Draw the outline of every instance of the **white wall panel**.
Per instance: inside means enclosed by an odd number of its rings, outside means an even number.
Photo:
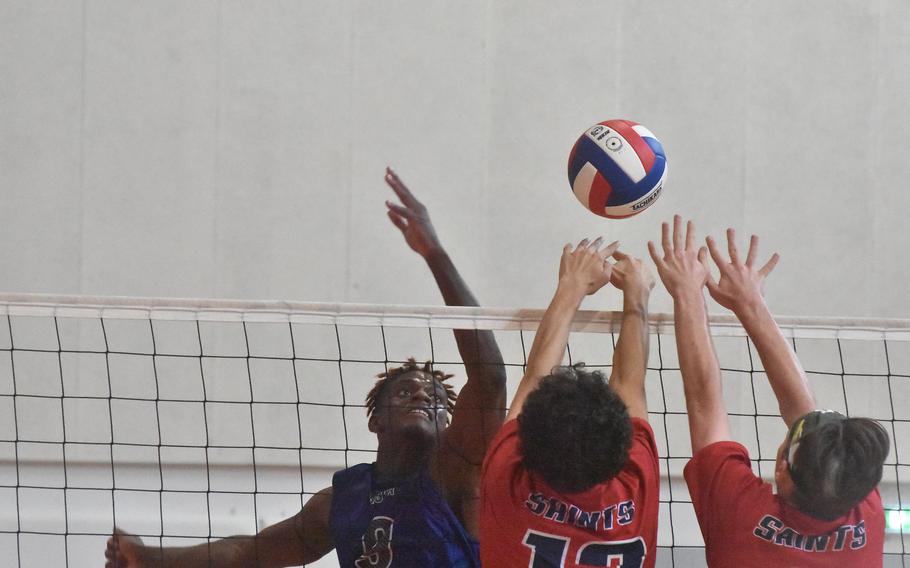
[[[440,236],[470,280],[476,283],[483,267],[477,250],[483,245],[485,187],[486,115],[489,96],[485,57],[487,25],[485,3],[477,0],[455,3],[440,0],[422,3],[417,10],[412,2],[357,3],[353,19],[351,87],[352,108],[349,120],[339,126],[349,133],[351,166],[350,230],[348,234],[349,274],[345,298],[351,301],[374,301],[381,296],[388,303],[440,302],[425,263],[407,248],[397,229],[387,220],[384,200],[397,200],[383,180],[384,168],[390,164],[430,210]]]
[[[648,126],[662,142],[668,156],[668,178],[665,191],[656,204],[634,218],[617,222],[624,245],[634,254],[647,256],[646,241],[660,238],[659,224],[678,213],[695,221],[700,240],[709,232],[718,235],[729,225],[742,226],[745,205],[743,198],[745,135],[747,126],[746,73],[742,61],[746,47],[740,42],[749,26],[748,13],[741,2],[718,2],[705,1],[678,3],[624,2],[622,16],[620,50],[616,57],[621,67],[618,100],[621,114]],[[659,285],[653,296],[652,311],[669,311],[673,308],[669,297]]]
[[[83,7],[73,3],[3,3],[4,70],[2,163],[4,214],[10,237],[1,244],[8,290],[420,303],[440,301],[426,269],[385,218],[383,168],[391,163],[429,206],[442,239],[486,305],[539,306],[548,301],[561,244],[592,233],[620,239],[631,253],[645,255],[645,240],[658,237],[658,224],[678,210],[717,235],[727,224],[758,233],[784,258],[767,291],[777,313],[908,316],[910,300],[867,274],[892,282],[909,278],[910,265],[894,261],[903,241],[898,229],[908,194],[900,189],[908,166],[902,155],[908,59],[905,5],[899,1],[822,3],[752,2],[578,2],[560,5],[520,2],[255,2],[242,0],[136,3],[87,0]],[[565,159],[574,140],[591,122],[612,117],[634,118],[654,130],[667,147],[671,166],[666,193],[654,207],[634,219],[608,222],[587,213],[574,201],[565,179]],[[589,307],[616,307],[615,295],[589,300]],[[653,309],[669,310],[668,297],[658,291]]]
[[[872,204],[874,214],[868,227],[871,237],[868,248],[859,252],[853,260],[857,271],[869,280],[865,287],[867,291],[868,312],[883,316],[905,318],[910,317],[910,296],[906,292],[906,283],[910,277],[910,262],[908,256],[907,214],[910,209],[910,193],[907,189],[907,181],[910,177],[910,160],[907,156],[910,127],[910,113],[907,106],[910,94],[910,4],[901,0],[883,1],[879,21],[875,82],[876,102],[867,118],[874,133],[872,171],[869,180],[856,188],[856,199],[868,199]]]
[[[82,292],[96,294],[188,296],[213,293],[213,229],[216,211],[213,207],[216,91],[216,1],[186,3],[178,1],[129,3],[105,0],[86,1],[85,144],[82,241]]]
[[[494,305],[545,304],[553,292],[562,245],[593,233],[613,239],[622,237],[617,225],[585,212],[572,193],[567,180],[567,157],[577,137],[588,127],[601,120],[621,116],[616,94],[622,85],[615,55],[620,49],[620,19],[610,17],[604,3],[557,4],[552,3],[492,2],[490,68],[490,130],[486,205],[484,258],[489,270],[484,279],[485,294]],[[607,297],[591,300],[590,307],[604,306]]]
[[[879,18],[876,3],[845,2],[834,11],[824,2],[756,4],[753,9],[748,45],[749,91],[749,123],[746,141],[745,217],[749,227],[769,235],[768,244],[785,257],[768,289],[774,309],[788,313],[862,315],[868,312],[869,279],[861,272],[844,267],[859,261],[869,249],[874,221],[872,201],[860,197],[863,188],[872,185],[875,132],[870,126],[876,99],[876,40]]]
[[[218,174],[216,200],[215,254],[216,296],[291,298],[340,298],[346,272],[347,217],[350,170],[348,119],[350,104],[350,3],[225,1],[221,4],[219,74]]]
[[[80,4],[55,1],[0,2],[0,158],[0,225],[3,237],[0,242],[3,270],[0,287],[10,291],[33,291],[78,290],[80,283],[80,247],[82,223],[81,173],[82,77],[82,8]]]

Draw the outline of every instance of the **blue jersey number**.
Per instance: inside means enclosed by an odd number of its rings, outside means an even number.
[[[372,519],[362,539],[363,549],[363,555],[355,562],[356,568],[389,568],[392,561],[392,540],[394,520],[388,517],[378,516]]]
[[[646,554],[646,548],[641,536],[634,539],[622,541],[592,542],[585,544],[579,549],[575,563],[581,566],[589,566],[611,568],[642,568]],[[532,549],[532,553],[529,568],[563,568],[569,545],[569,538],[528,530],[523,541],[525,545]]]

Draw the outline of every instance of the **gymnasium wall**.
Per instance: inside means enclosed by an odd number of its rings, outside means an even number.
[[[659,222],[679,211],[716,235],[729,225],[764,236],[763,249],[780,251],[784,260],[766,288],[772,307],[779,314],[909,317],[910,305],[903,283],[910,278],[902,220],[910,202],[904,183],[910,173],[903,146],[910,123],[910,6],[902,0],[677,2],[407,1],[103,1],[3,0],[0,4],[0,216],[5,238],[0,241],[1,287],[4,291],[432,304],[440,301],[428,272],[385,218],[383,168],[390,163],[429,206],[440,234],[482,302],[491,306],[543,307],[550,296],[561,244],[595,234],[621,240],[633,254],[646,255],[645,240],[659,236]],[[589,214],[572,198],[564,168],[573,140],[590,124],[616,116],[644,122],[662,139],[670,158],[668,190],[651,209],[631,220],[607,221]],[[591,308],[617,307],[619,301],[608,293],[585,304]],[[654,308],[669,310],[668,296],[659,291]]]

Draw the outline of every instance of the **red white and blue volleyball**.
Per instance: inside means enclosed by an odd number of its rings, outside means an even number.
[[[667,176],[667,159],[662,145],[650,130],[640,124],[627,120],[616,119],[601,122],[591,127],[579,137],[571,152],[568,163],[568,176],[570,185],[576,197],[584,206],[597,215],[613,219],[629,217],[639,213],[654,203],[661,193]]]

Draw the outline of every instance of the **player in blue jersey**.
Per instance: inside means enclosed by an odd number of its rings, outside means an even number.
[[[192,547],[166,548],[143,545],[139,538],[117,530],[106,545],[107,568],[122,567],[284,567],[311,563],[335,549],[342,568],[391,567],[480,567],[477,544],[480,467],[488,444],[503,422],[505,403],[505,372],[502,357],[491,331],[455,330],[455,338],[468,376],[458,397],[446,382],[448,375],[412,360],[381,375],[366,401],[370,430],[378,436],[378,451],[375,463],[358,465],[335,473],[332,486],[313,495],[298,514],[251,536],[238,536]],[[475,306],[479,305],[437,238],[426,208],[419,202],[391,169],[387,169],[385,180],[401,201],[401,205],[387,201],[388,217],[402,233],[408,245],[426,260],[447,305]]]

